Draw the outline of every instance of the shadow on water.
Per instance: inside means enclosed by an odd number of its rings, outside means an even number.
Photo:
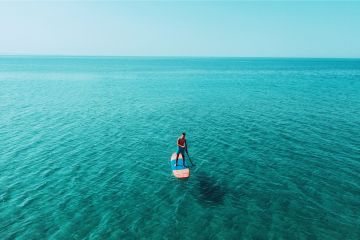
[[[198,173],[197,176],[197,184],[196,193],[195,197],[199,200],[200,203],[207,205],[218,205],[223,204],[225,196],[227,193],[226,188],[221,182],[216,179],[210,177],[204,173]]]

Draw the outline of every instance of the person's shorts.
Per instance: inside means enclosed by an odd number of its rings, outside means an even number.
[[[182,153],[180,154],[184,155],[185,148],[182,148],[178,146],[177,149],[177,153],[176,151],[177,154]]]

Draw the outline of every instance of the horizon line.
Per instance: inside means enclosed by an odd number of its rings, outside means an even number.
[[[80,57],[86,57],[111,58],[244,58],[269,59],[273,58],[282,59],[360,59],[360,57],[331,57],[309,56],[234,56],[218,55],[220,56],[212,55],[89,55],[67,54],[0,54],[0,57],[62,57],[67,58],[75,57],[73,58]]]

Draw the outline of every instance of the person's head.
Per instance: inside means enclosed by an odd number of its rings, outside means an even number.
[[[184,131],[181,136],[183,138],[185,138],[185,134],[186,135]]]

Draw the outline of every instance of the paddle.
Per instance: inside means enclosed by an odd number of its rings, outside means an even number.
[[[194,164],[193,163],[188,153],[188,151],[186,147],[186,152],[189,159],[192,165],[193,166],[197,166]]]

